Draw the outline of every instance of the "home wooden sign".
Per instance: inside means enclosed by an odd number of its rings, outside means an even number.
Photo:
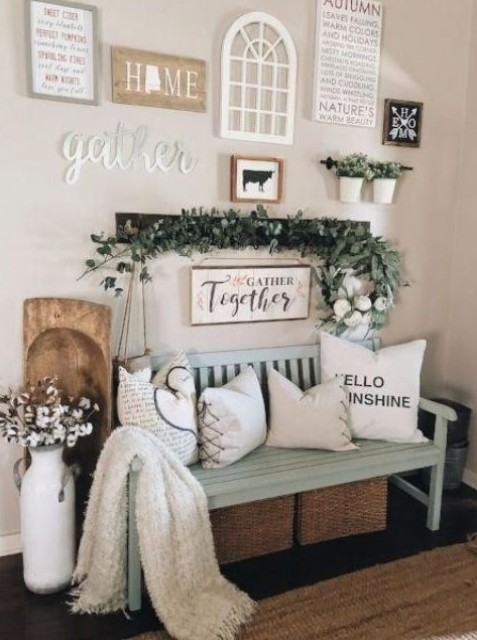
[[[206,111],[206,61],[196,59],[167,55],[121,47],[112,47],[112,98],[115,103],[157,107],[202,112]]]
[[[195,267],[191,269],[192,275],[191,295],[192,299],[191,310],[191,321],[193,325],[206,324],[221,324],[281,320],[304,319],[308,317],[309,311],[311,269],[307,266],[267,266],[265,267]]]

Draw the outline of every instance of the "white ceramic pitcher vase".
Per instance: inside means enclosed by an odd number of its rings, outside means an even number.
[[[63,444],[33,447],[29,449],[32,462],[22,479],[19,473],[19,466],[23,459],[18,460],[14,468],[14,480],[20,492],[21,533],[23,553],[24,580],[28,589],[34,593],[45,594],[57,592],[67,587],[70,583],[75,563],[75,489],[74,476],[70,468],[62,460]]]

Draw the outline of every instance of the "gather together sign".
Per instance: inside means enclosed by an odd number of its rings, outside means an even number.
[[[309,311],[310,283],[310,266],[268,266],[266,267],[192,267],[192,291],[191,321],[193,325],[202,324],[218,324],[280,320],[303,319],[308,317]]]

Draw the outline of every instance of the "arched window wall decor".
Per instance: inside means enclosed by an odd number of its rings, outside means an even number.
[[[225,138],[291,144],[293,140],[295,105],[297,60],[295,46],[290,35],[283,25],[274,17],[262,12],[254,12],[243,15],[235,21],[226,34],[223,45],[222,58],[221,135]]]

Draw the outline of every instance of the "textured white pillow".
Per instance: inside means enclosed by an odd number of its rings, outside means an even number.
[[[127,372],[133,375],[135,379],[145,382],[151,382],[152,372],[151,358],[149,354],[144,354],[144,355],[126,358],[123,365]]]
[[[151,383],[140,381],[121,367],[119,371],[119,381],[117,403],[119,421],[123,425],[139,426],[150,430],[175,452],[183,463],[189,465],[198,461],[198,444],[196,406],[196,393],[192,374],[186,356],[182,353],[175,357],[158,372]]]
[[[347,394],[337,379],[311,388],[304,392],[298,387],[278,372],[272,369],[268,375],[268,381],[270,408],[270,428],[266,444],[270,446],[293,448],[313,448],[339,451],[357,448],[351,442],[351,435],[347,422]]]
[[[405,344],[383,348],[376,353],[361,345],[322,333],[321,338],[321,375],[323,381],[335,379],[337,375],[349,391],[351,430],[354,437],[386,440],[398,442],[419,442],[427,440],[417,426],[417,418],[420,389],[420,373],[426,344],[426,340],[417,340]]]
[[[263,398],[259,382],[255,373],[251,367],[247,367],[242,373],[222,387],[205,389],[199,399],[198,405],[200,448],[200,460],[204,468],[224,467],[238,460],[263,443],[266,437],[266,416]]]

